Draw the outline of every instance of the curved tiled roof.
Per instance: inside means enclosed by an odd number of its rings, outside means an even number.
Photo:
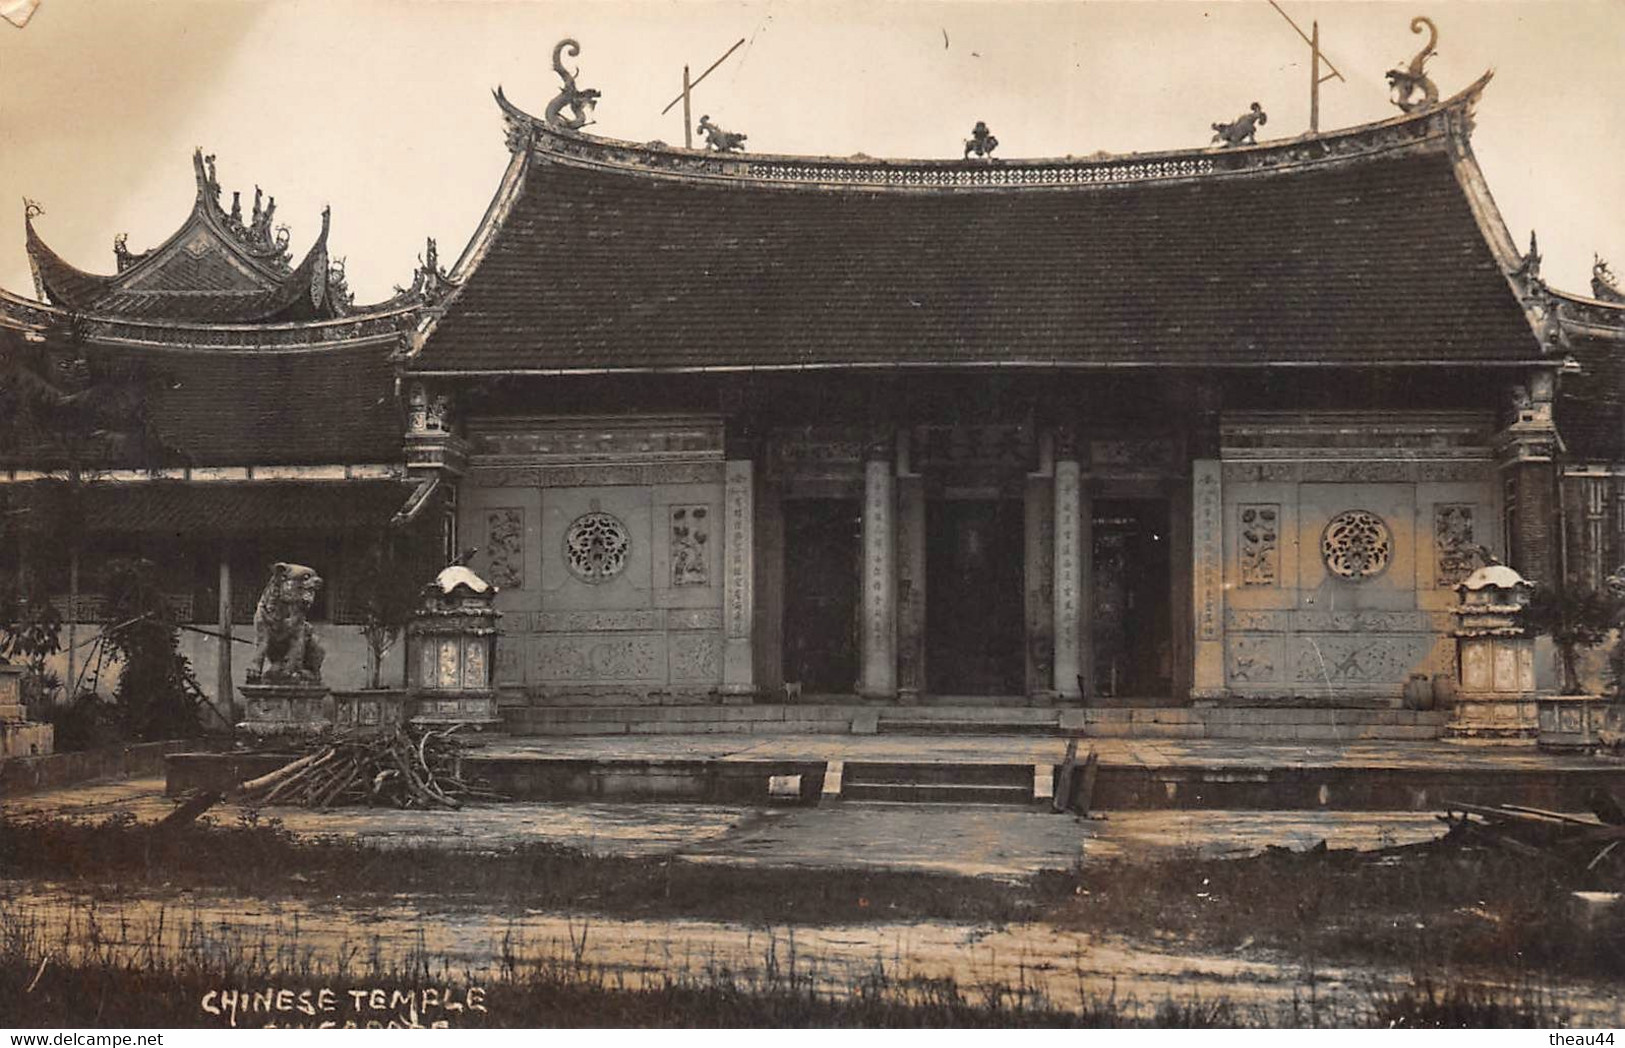
[[[1227,365],[1528,361],[1541,353],[1506,272],[1513,253],[1486,194],[1476,191],[1467,134],[1480,83],[1437,108],[1353,130],[1244,148],[1029,161],[894,161],[720,154],[609,141],[545,125],[516,109],[499,93],[516,159],[453,277],[460,285],[406,367],[427,374],[842,367]]]
[[[78,314],[187,323],[269,323],[332,319],[347,310],[329,286],[328,213],[324,210],[320,233],[298,267],[288,267],[284,239],[273,238],[270,227],[274,198],[261,221],[258,197],[254,219],[245,227],[235,198],[230,215],[221,208],[211,160],[198,153],[194,158],[198,190],[193,209],[181,227],[160,246],[139,254],[128,253],[118,242],[119,272],[107,275],[89,273],[71,265],[46,245],[34,227],[34,207],[25,211],[27,251],[41,290],[55,306]]]

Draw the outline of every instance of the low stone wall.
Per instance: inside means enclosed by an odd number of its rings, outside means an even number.
[[[0,760],[0,793],[8,796],[59,788],[98,779],[122,779],[161,775],[164,771],[164,758],[168,754],[199,747],[196,741],[169,740],[165,741],[103,747],[91,750],[36,756],[21,756]]]

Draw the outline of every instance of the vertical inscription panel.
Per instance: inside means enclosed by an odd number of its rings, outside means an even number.
[[[861,675],[863,695],[874,697],[888,697],[896,693],[896,640],[894,479],[890,461],[874,459],[865,463],[865,487],[863,521],[863,572],[861,604],[862,621]]]
[[[1079,656],[1082,567],[1081,539],[1080,467],[1076,460],[1057,460],[1054,469],[1054,566],[1053,591],[1054,613],[1054,689],[1065,697],[1078,697]]]
[[[743,459],[726,462],[724,478],[724,569],[723,604],[724,646],[722,675],[724,691],[743,695],[755,687],[752,629],[754,618],[754,466],[752,460]]]
[[[1222,637],[1223,602],[1222,583],[1223,561],[1223,502],[1219,463],[1211,460],[1198,460],[1193,463],[1193,515],[1194,591],[1197,639],[1204,641],[1217,641]]]

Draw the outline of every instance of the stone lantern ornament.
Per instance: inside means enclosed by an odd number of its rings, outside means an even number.
[[[465,566],[455,564],[442,570],[425,589],[423,603],[407,626],[407,654],[409,670],[409,688],[415,707],[414,724],[467,724],[480,727],[500,724],[493,675],[499,613],[493,605],[498,589]]]
[[[1531,741],[1536,737],[1537,723],[1534,640],[1523,621],[1535,586],[1508,565],[1490,564],[1477,569],[1456,586],[1461,602],[1454,610],[1460,690],[1446,732],[1450,737]]]

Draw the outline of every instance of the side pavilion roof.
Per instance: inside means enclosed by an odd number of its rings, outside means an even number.
[[[332,285],[327,244],[330,216],[324,209],[320,233],[298,266],[289,266],[286,228],[274,228],[275,198],[264,203],[257,187],[251,216],[244,220],[239,193],[234,193],[230,212],[221,207],[213,160],[198,151],[193,158],[198,190],[193,209],[178,231],[157,247],[139,254],[128,251],[121,236],[114,244],[118,272],[107,275],[89,273],[68,263],[47,245],[34,227],[35,205],[26,211],[27,250],[39,290],[56,306],[75,313],[163,321],[223,323],[266,323],[332,319],[348,310],[344,289]]]
[[[451,275],[455,286],[441,317],[427,326],[405,368],[426,375],[843,368],[1415,365],[1510,364],[1540,359],[1542,351],[1510,273],[1521,261],[1485,188],[1468,144],[1471,113],[1487,77],[1433,109],[1354,129],[1241,148],[1030,161],[889,161],[711,153],[606,140],[547,125],[497,97],[508,119],[513,159],[484,221]]]

